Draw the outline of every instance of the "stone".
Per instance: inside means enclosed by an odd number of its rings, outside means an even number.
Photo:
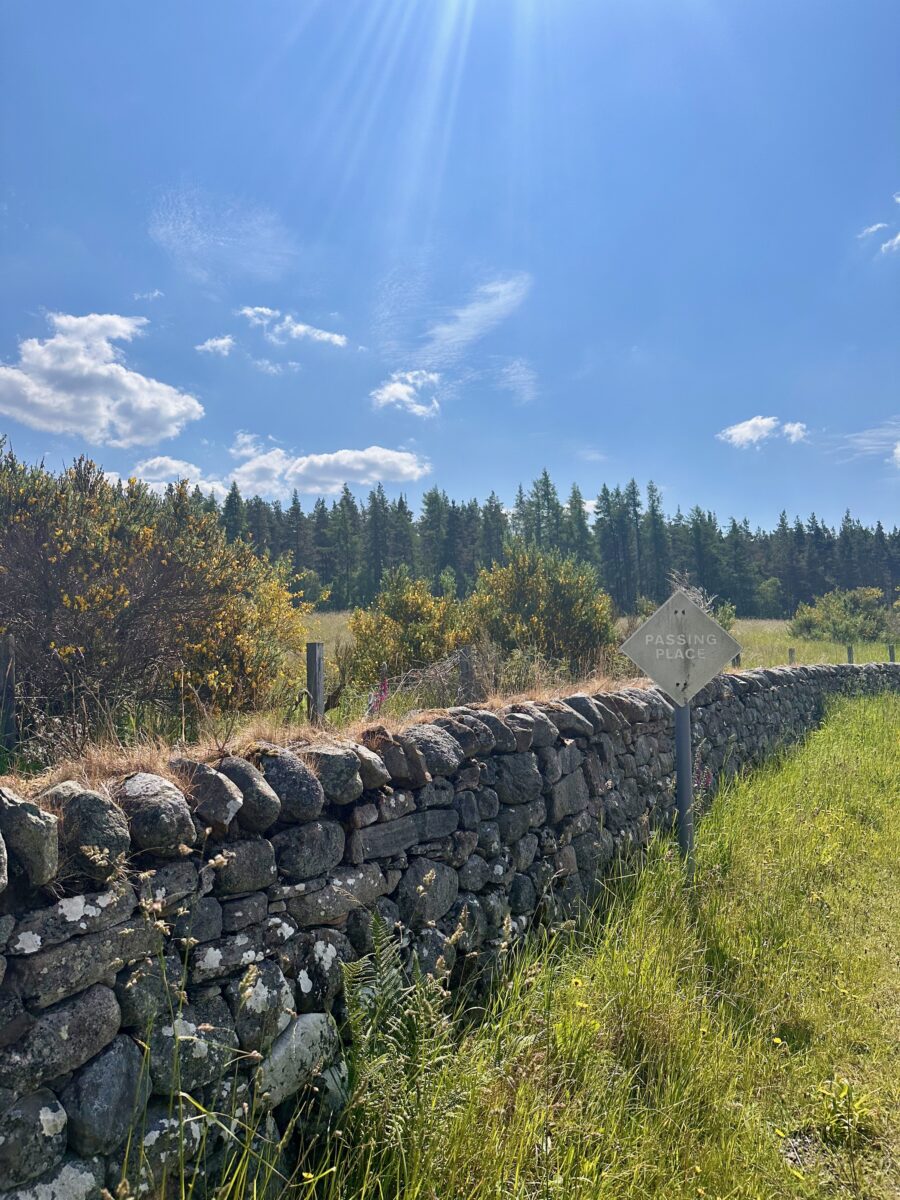
[[[277,881],[277,873],[274,850],[270,841],[259,839],[229,843],[221,847],[220,853],[226,858],[225,864],[217,867],[213,889],[217,896],[230,895],[264,890]]]
[[[381,921],[388,932],[393,934],[400,919],[399,909],[395,903],[386,896],[375,899],[371,909],[363,908],[354,909],[348,916],[345,928],[347,937],[354,951],[359,955],[371,954],[375,948],[373,933],[373,926],[376,919]]]
[[[581,737],[590,738],[594,733],[594,726],[591,720],[582,715],[564,701],[560,700],[540,701],[536,706],[552,723],[561,734],[573,737]]]
[[[6,890],[8,883],[8,855],[5,841],[0,833],[0,893]]]
[[[473,715],[489,729],[495,741],[494,753],[501,754],[514,753],[518,747],[516,737],[509,725],[494,712],[479,709],[474,711]]]
[[[452,941],[441,931],[434,927],[421,930],[412,941],[411,950],[411,957],[421,975],[428,975],[442,979],[449,977],[453,970],[456,960],[456,949]]]
[[[325,925],[338,921],[358,906],[368,904],[387,891],[387,881],[377,866],[369,862],[358,866],[343,867],[335,870],[325,887],[310,895],[292,898],[287,901],[288,911],[302,926]]]
[[[479,897],[467,892],[461,892],[441,923],[441,929],[449,935],[458,952],[466,954],[474,952],[483,944],[487,934],[487,920]]]
[[[403,742],[413,745],[421,754],[428,772],[432,775],[451,776],[460,767],[466,756],[456,739],[444,729],[432,724],[415,725],[404,731]]]
[[[478,802],[475,793],[469,790],[463,790],[455,795],[454,806],[459,816],[460,826],[463,830],[477,830],[481,819]]]
[[[91,880],[104,883],[122,868],[130,849],[130,837],[127,822],[123,813],[111,799],[69,780],[42,793],[41,801],[59,808],[58,836],[63,868]]]
[[[102,931],[130,917],[137,904],[135,893],[130,884],[121,884],[106,891],[67,897],[50,906],[25,914],[16,922],[8,941],[9,953],[24,956],[63,942],[81,934]]]
[[[352,944],[346,935],[336,929],[318,928],[305,935],[305,954],[297,972],[297,1005],[299,1011],[319,1011],[330,1008],[334,999],[343,991],[344,981],[343,965],[354,960],[356,956]]]
[[[84,935],[13,960],[10,972],[14,987],[22,997],[40,1008],[45,1008],[93,984],[109,979],[125,965],[156,952],[161,945],[162,934],[156,923],[137,913],[133,918],[98,933]]]
[[[273,836],[271,840],[280,874],[290,881],[304,881],[326,873],[342,860],[345,843],[345,833],[340,824],[333,820],[319,819],[305,823],[292,826]]]
[[[459,878],[456,871],[445,864],[425,858],[418,858],[411,863],[396,890],[395,896],[403,922],[412,928],[419,928],[442,917],[453,906],[459,890]]]
[[[361,829],[377,822],[379,818],[379,810],[375,803],[365,802],[350,809],[345,821],[346,827],[352,830]]]
[[[201,984],[217,980],[251,964],[261,962],[265,955],[263,929],[257,925],[234,935],[224,936],[214,942],[196,947],[190,954],[189,977],[192,984]]]
[[[187,897],[197,892],[200,884],[197,868],[193,862],[185,861],[172,861],[161,865],[154,869],[143,872],[138,876],[139,898],[143,904],[153,906],[164,913],[176,906]]]
[[[473,854],[458,870],[459,885],[462,890],[470,892],[479,892],[490,882],[491,870],[486,860],[477,854]]]
[[[417,798],[411,790],[394,790],[379,797],[376,803],[377,819],[382,822],[387,822],[398,819],[416,810],[417,804]],[[421,788],[419,793],[426,790]],[[427,787],[431,787],[430,783]]]
[[[519,840],[529,830],[530,820],[527,806],[518,805],[514,806],[501,805],[498,821],[500,836],[504,843],[510,844]]]
[[[481,789],[476,793],[478,804],[480,820],[494,820],[498,817],[500,808],[500,802],[497,793],[491,788],[486,787]]]
[[[537,894],[532,880],[526,874],[514,874],[509,890],[509,900],[510,910],[513,915],[530,914],[535,910],[537,903]]]
[[[20,996],[8,990],[0,989],[0,1048],[17,1042],[35,1023],[35,1017],[26,1010]]]
[[[364,786],[360,773],[360,761],[353,749],[346,747],[327,745],[296,747],[297,754],[315,773],[329,802],[338,806],[352,803],[361,796]]]
[[[9,789],[0,788],[0,837],[5,843],[7,852],[23,871],[29,884],[34,887],[44,886],[56,877],[58,866],[58,846],[57,817],[31,802],[21,798]]]
[[[430,778],[422,755],[412,743],[406,742],[402,736],[396,738],[382,725],[370,727],[361,734],[361,740],[366,747],[381,758],[391,779],[399,784],[416,788],[422,787]]]
[[[525,872],[535,859],[538,848],[538,839],[536,835],[529,832],[519,840],[512,849],[512,861],[515,872]]]
[[[275,962],[267,960],[247,967],[239,979],[230,981],[224,990],[224,997],[230,1009],[241,1049],[247,1051],[267,1052],[273,1041],[288,1025],[294,1015],[294,993],[280,968]]]
[[[178,940],[186,940],[193,944],[213,941],[221,936],[223,931],[223,908],[219,901],[210,896],[197,896],[189,899],[176,919],[172,928],[172,937]]]
[[[104,1177],[104,1164],[101,1158],[82,1159],[68,1152],[58,1163],[13,1192],[0,1192],[1,1200],[101,1200]]]
[[[202,826],[211,830],[212,836],[220,838],[225,836],[231,824],[243,806],[243,796],[238,786],[229,778],[207,764],[183,757],[176,757],[170,760],[170,768],[183,779],[193,804],[194,817]]]
[[[8,1106],[0,1105],[0,1179],[4,1188],[19,1187],[55,1167],[63,1158],[67,1146],[66,1111],[51,1090],[42,1089],[19,1097]]]
[[[310,767],[294,754],[281,748],[266,744],[251,752],[250,759],[260,770],[279,798],[281,805],[281,819],[288,822],[295,821],[300,822],[313,820],[320,815],[325,803],[325,795],[322,785]]]
[[[380,756],[365,746],[358,744],[353,744],[353,750],[359,761],[359,771],[365,789],[374,790],[390,783],[391,776]]]
[[[218,764],[218,771],[239,788],[243,803],[237,814],[237,822],[242,828],[254,833],[264,833],[278,820],[281,810],[281,801],[262,773],[251,762],[237,756],[230,755],[224,757]]]
[[[526,804],[540,796],[544,782],[539,769],[536,755],[532,752],[513,755],[496,756],[488,760],[485,778],[486,784],[494,790],[502,803],[513,805]]]
[[[139,851],[150,852],[159,857],[176,858],[182,856],[185,847],[192,847],[197,838],[189,807],[181,791],[170,781],[154,774],[139,772],[125,778],[115,797],[127,818],[132,846]]]
[[[256,1090],[267,1107],[275,1107],[312,1082],[318,1072],[334,1063],[340,1055],[340,1040],[333,1019],[326,1013],[310,1013],[297,1016],[278,1037],[256,1072],[255,1081]]]
[[[492,856],[499,853],[502,845],[499,824],[495,821],[482,821],[477,831],[478,835],[477,847],[486,856]]]
[[[549,815],[551,822],[555,824],[561,821],[566,817],[578,812],[587,807],[590,798],[587,783],[583,772],[579,770],[564,778],[552,788],[550,796]]]
[[[497,741],[493,729],[498,723],[496,719],[489,724],[482,719],[480,715],[473,710],[465,708],[451,708],[449,713],[455,721],[467,727],[477,737],[474,752],[478,756],[483,757],[493,753],[497,747]],[[514,746],[514,740],[508,730],[504,727],[502,731],[505,736],[504,743],[508,737]]]
[[[517,753],[527,752],[532,746],[534,734],[534,720],[527,714],[506,710],[503,717],[504,722],[511,732],[515,741],[515,749]]]
[[[554,746],[542,747],[536,752],[539,768],[545,785],[549,787],[559,781],[563,773],[558,752]]]
[[[61,1092],[60,1099],[68,1119],[69,1146],[83,1157],[109,1154],[125,1140],[132,1125],[142,1114],[150,1096],[150,1081],[144,1066],[144,1056],[130,1036],[120,1035],[76,1073],[73,1079]]]
[[[148,958],[124,968],[116,977],[115,994],[120,1006],[122,1027],[135,1029],[144,1035],[160,1014],[167,1014],[180,1006],[183,981],[183,964],[181,958],[173,953],[167,953],[160,957]]]
[[[0,1076],[5,1085],[19,1091],[37,1087],[82,1065],[106,1046],[118,1032],[120,1023],[120,1010],[112,989],[99,985],[94,985],[51,1010],[41,1014],[34,1023],[14,1044],[0,1049]]]
[[[535,750],[541,747],[553,745],[557,738],[559,732],[555,724],[541,708],[532,703],[524,702],[511,705],[505,709],[501,710],[501,715],[505,721],[512,724],[512,714],[517,714],[529,717],[532,723],[532,729],[531,748]]]
[[[181,1113],[167,1101],[156,1101],[148,1107],[140,1127],[129,1144],[125,1163],[117,1165],[111,1183],[117,1188],[123,1177],[130,1186],[125,1194],[129,1196],[149,1196],[156,1200],[172,1194],[193,1194],[194,1189],[181,1191],[179,1185],[182,1163],[189,1168],[204,1148],[207,1130],[207,1118],[187,1104]]]
[[[268,915],[268,898],[265,892],[257,892],[241,898],[224,902],[222,906],[222,930],[226,933],[236,933],[251,925],[255,925],[265,921]]]
[[[348,840],[348,857],[350,861],[360,863],[367,860],[394,857],[415,844],[449,835],[458,828],[459,816],[453,809],[434,808],[410,814],[391,822],[381,823],[353,832]]]
[[[149,1036],[149,1061],[153,1092],[168,1097],[178,1090],[192,1092],[217,1079],[231,1066],[238,1042],[230,1012],[226,1003],[219,994],[200,998],[175,1010],[174,1014],[162,1014]]]
[[[440,716],[433,719],[431,724],[447,732],[459,745],[465,758],[471,758],[480,753],[488,753],[493,747],[493,740],[488,733],[488,749],[482,749],[483,739],[474,728],[458,720],[448,716]]]
[[[562,774],[567,775],[578,769],[583,763],[585,756],[575,741],[567,741],[558,751],[558,759]]]

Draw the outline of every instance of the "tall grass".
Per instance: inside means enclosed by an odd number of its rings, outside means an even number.
[[[656,844],[642,873],[613,882],[600,909],[576,928],[539,938],[503,964],[486,1001],[454,1014],[428,981],[402,988],[374,1014],[372,972],[391,972],[389,951],[350,979],[350,1009],[357,1035],[351,1066],[356,1091],[338,1132],[310,1155],[307,1193],[323,1200],[429,1200],[564,1197],[568,1200],[857,1196],[895,1197],[900,1187],[900,1055],[896,1034],[900,1012],[900,899],[897,889],[900,697],[844,701],[801,750],[722,791],[699,828],[696,881],[689,889],[669,843]]]
[[[790,623],[782,620],[748,619],[735,621],[731,633],[742,646],[742,668],[770,667],[787,664],[789,660],[789,649],[794,648],[797,664],[847,663],[847,646],[841,643],[797,638],[790,634]],[[887,661],[887,641],[877,642],[861,642],[854,644],[854,661],[858,663]]]

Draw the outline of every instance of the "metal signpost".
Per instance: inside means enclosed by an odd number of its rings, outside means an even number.
[[[690,701],[712,678],[726,667],[741,651],[741,646],[684,592],[678,590],[624,642],[620,649],[675,702],[675,739],[677,828],[680,852],[686,861],[688,876],[693,874],[693,770],[691,736]]]

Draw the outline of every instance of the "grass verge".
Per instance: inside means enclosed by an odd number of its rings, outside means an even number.
[[[309,1167],[302,1193],[326,1200],[430,1200],[564,1197],[568,1200],[855,1196],[883,1200],[900,1195],[900,1047],[900,896],[897,889],[900,697],[844,700],[800,750],[722,791],[699,828],[696,882],[687,890],[669,844],[658,843],[641,875],[613,883],[600,910],[582,925],[530,946],[504,965],[484,1011],[451,1015],[433,985],[387,989],[373,1012],[373,981],[389,982],[393,968],[388,947],[350,983],[350,1009],[359,1037],[351,1066],[355,1095],[338,1132]]]

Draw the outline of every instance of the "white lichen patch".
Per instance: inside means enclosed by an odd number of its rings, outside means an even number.
[[[314,956],[320,964],[324,971],[328,971],[337,956],[337,948],[330,943],[322,941],[316,941],[314,948]]]
[[[54,1109],[44,1105],[39,1111],[38,1116],[44,1136],[53,1137],[65,1128],[67,1121],[67,1114],[63,1108]]]
[[[210,946],[205,952],[201,959],[199,960],[198,965],[203,968],[212,970],[218,968],[221,964],[223,955],[221,950]]]
[[[306,970],[301,969],[298,973],[297,980],[300,989],[303,994],[309,994],[312,990],[312,982]]]
[[[24,955],[31,954],[35,952],[41,948],[42,942],[40,935],[32,932],[24,932],[19,934],[13,947],[14,952]]]
[[[84,927],[84,919],[88,917],[95,917],[101,915],[102,910],[97,903],[92,903],[85,894],[61,899],[57,905],[57,909],[66,920],[72,923],[79,923]],[[110,895],[107,904],[112,900]]]
[[[245,1004],[247,1009],[252,1012],[257,1013],[263,1012],[269,1005],[271,997],[271,993],[268,987],[259,979],[246,995]]]

